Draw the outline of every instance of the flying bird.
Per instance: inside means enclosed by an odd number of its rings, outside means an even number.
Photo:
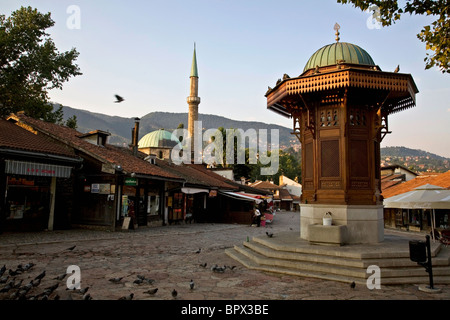
[[[398,73],[400,70],[399,64],[394,71],[394,73]]]
[[[191,278],[190,285],[190,289],[193,290],[195,285],[193,280]]]
[[[270,233],[266,231],[266,235],[270,238],[272,238],[273,237],[273,233]]]
[[[150,289],[146,291],[144,291],[144,293],[151,294],[151,295],[155,294],[158,290],[158,288],[153,288],[155,289]]]
[[[116,99],[115,103],[120,103],[124,101],[124,98],[116,94],[115,97]]]

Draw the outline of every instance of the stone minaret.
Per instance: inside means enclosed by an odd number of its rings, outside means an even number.
[[[198,97],[198,76],[197,65],[195,45],[194,43],[194,50],[192,63],[190,77],[190,94],[187,98],[187,102],[189,106],[188,123],[188,133],[190,138],[194,137],[194,125],[198,118],[198,106],[200,103],[200,97]]]

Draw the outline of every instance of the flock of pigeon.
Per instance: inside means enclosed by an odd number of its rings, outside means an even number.
[[[133,281],[133,284],[139,285],[144,284],[148,284],[153,285],[156,280],[147,278],[141,275],[137,275],[137,279]],[[233,270],[237,267],[235,266],[229,266],[225,265],[223,266],[219,266],[216,264],[210,268],[212,272],[223,273],[228,269]],[[143,293],[151,295],[155,295],[159,289],[157,287],[143,291]],[[109,281],[116,284],[120,284],[124,277],[118,277],[114,278],[110,278]],[[133,300],[134,296],[134,293],[130,293],[130,294],[126,296],[122,296],[119,300]],[[172,298],[176,299],[178,295],[178,291],[174,288],[171,292]],[[195,282],[191,279],[189,283],[189,287],[191,291],[195,289]],[[208,266],[206,262],[200,264],[199,267],[205,268]],[[203,250],[200,248],[194,253],[198,254]]]
[[[20,275],[24,275],[36,265],[30,262],[24,265],[20,264],[14,270],[10,269],[6,272],[7,269],[5,264],[0,270],[0,284],[5,284],[0,290],[0,294],[3,294],[3,299],[16,300],[49,300],[50,295],[59,287],[59,282],[54,283],[54,284],[41,290],[40,289],[41,280],[47,275],[45,270],[40,273],[35,277],[31,279],[28,283],[24,284],[24,279],[17,279]],[[59,281],[63,280],[66,274],[53,278]],[[55,300],[59,300],[60,296],[57,294],[52,298]],[[78,293],[83,294],[83,290],[78,290],[77,291]]]
[[[18,280],[19,276],[25,275],[36,266],[31,262],[24,265],[20,264],[14,270],[10,268],[8,272],[5,264],[0,270],[0,284],[4,284],[0,289],[0,299],[11,300],[49,300],[51,295],[53,300],[61,300],[60,294],[53,294],[67,275],[67,272],[52,278],[58,282],[50,286],[43,289],[40,288],[41,281],[47,274],[45,269],[34,278],[32,278],[28,275],[27,279],[31,279],[28,283],[24,284],[27,280],[22,279]],[[89,287],[79,289],[65,289],[80,295],[80,300],[91,300],[93,299],[90,293],[88,293]],[[141,275],[137,275],[137,279],[133,280],[133,284],[138,286],[142,284],[153,285],[156,281]],[[234,270],[236,266],[231,266],[214,264],[210,269],[214,273],[224,273],[227,269]],[[124,277],[118,277],[114,278],[110,278],[109,281],[115,284],[120,284]],[[157,287],[144,291],[145,294],[154,295],[159,291]],[[119,298],[119,300],[132,300],[134,297],[134,292]],[[172,298],[176,299],[178,295],[177,289],[171,291]],[[189,283],[190,290],[194,290],[195,284],[192,278]],[[199,266],[206,269],[208,265],[206,262],[199,265]],[[76,246],[65,249],[72,252]],[[194,252],[198,255],[202,250],[201,248]],[[72,296],[70,293],[67,298],[73,300]]]

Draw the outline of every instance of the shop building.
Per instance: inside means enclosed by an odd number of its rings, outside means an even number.
[[[107,143],[109,132],[98,130],[83,134],[73,129],[31,118],[22,114],[15,117],[16,121],[21,125],[26,126],[73,149],[76,156],[82,159],[82,167],[75,172],[73,194],[77,201],[73,204],[71,220],[71,225],[84,225],[99,226],[113,230],[122,227],[125,217],[130,217],[128,227],[155,225],[160,225],[164,223],[164,208],[161,204],[165,203],[165,191],[170,183],[182,183],[183,179],[161,168],[153,157],[138,153],[141,157],[135,155],[132,149],[117,147]]]
[[[82,160],[69,146],[60,143],[13,119],[8,120],[0,119],[0,231],[36,231],[68,228],[72,214],[74,175],[74,171],[80,167]]]

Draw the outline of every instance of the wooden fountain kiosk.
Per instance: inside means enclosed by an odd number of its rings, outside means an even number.
[[[293,134],[297,136],[302,145],[302,185],[300,231],[300,237],[315,243],[329,244],[376,243],[383,241],[384,237],[383,206],[380,183],[380,144],[386,134],[390,133],[388,125],[388,115],[410,108],[415,106],[415,96],[418,90],[411,75],[399,73],[399,68],[392,72],[382,71],[373,61],[369,54],[357,45],[339,42],[339,27],[336,23],[336,42],[321,48],[312,55],[300,76],[292,78],[286,74],[278,80],[274,88],[269,88],[266,94],[268,109],[289,118],[293,119]],[[323,225],[323,218],[327,212],[331,213],[332,226]]]

